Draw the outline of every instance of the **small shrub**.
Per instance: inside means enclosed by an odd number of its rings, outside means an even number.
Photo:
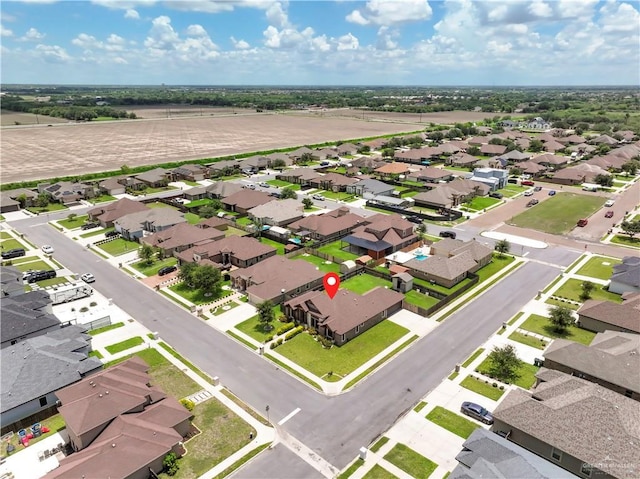
[[[265,338],[265,342],[269,342],[273,340],[274,336],[272,335],[270,335]]]
[[[311,327],[308,328],[308,333],[313,336],[316,336],[318,334],[315,328]]]
[[[79,309],[81,310],[78,311],[82,312],[86,312],[90,309],[89,308],[85,306]]]
[[[302,332],[304,329],[304,327],[303,326],[299,326],[297,327],[285,335],[285,339],[287,340],[291,339]]]
[[[163,462],[163,466],[165,471],[169,476],[173,476],[178,472],[179,466],[176,454],[171,452],[164,457]]]
[[[91,302],[89,306],[92,307],[93,307],[97,306],[97,302]]]
[[[9,266],[13,264],[14,263],[10,260],[6,261],[5,263],[2,263],[6,266]]]
[[[184,399],[180,399],[180,403],[189,411],[191,411],[194,409],[195,405],[196,404],[192,401],[186,398],[182,398]]]
[[[278,342],[272,342],[270,345],[270,349],[274,349],[278,346]]]
[[[498,385],[496,382],[493,382],[492,385],[495,389]]]
[[[504,385],[500,385],[499,388],[500,390],[504,390]]]
[[[276,335],[280,335],[285,333],[288,331],[289,331],[295,327],[295,323],[291,322],[285,324],[276,330]]]
[[[280,345],[284,342],[284,339],[283,338],[279,338],[277,341],[277,344]]]

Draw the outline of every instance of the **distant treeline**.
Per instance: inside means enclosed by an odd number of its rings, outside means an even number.
[[[46,102],[46,103],[30,101],[25,101],[18,97],[5,97],[2,102],[2,109],[18,112],[22,112],[48,116],[62,118],[75,121],[89,121],[101,117],[134,119],[137,118],[134,112],[128,113],[127,111],[106,106],[85,106],[74,104],[57,104],[54,102]]]

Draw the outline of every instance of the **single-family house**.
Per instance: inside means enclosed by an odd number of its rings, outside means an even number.
[[[325,272],[320,271],[316,266],[306,261],[294,260],[279,255],[270,257],[252,266],[246,268],[234,270],[230,274],[234,287],[240,291],[246,292],[250,303],[256,305],[268,300],[275,304],[279,304],[297,295],[321,287]]]
[[[632,144],[629,144],[615,148],[609,151],[608,155],[619,156],[627,160],[632,159],[640,155],[640,141]]]
[[[98,182],[98,188],[100,193],[113,196],[123,194],[127,191],[125,185],[121,183],[119,178],[114,177]]]
[[[239,166],[242,171],[251,171],[252,173],[256,173],[259,171],[264,170],[271,166],[271,159],[266,156],[253,156],[248,158],[243,159],[239,162]]]
[[[530,160],[533,162],[554,170],[562,167],[566,165],[569,161],[571,157],[554,155],[550,153],[546,153],[534,157]]]
[[[150,208],[143,203],[126,198],[121,199],[104,206],[99,206],[88,211],[89,220],[99,222],[103,228],[105,228],[114,226],[114,221],[126,215],[138,212],[150,210]]]
[[[4,266],[0,265],[0,300],[5,297],[22,295],[26,293],[23,278],[23,273],[14,266]],[[0,315],[0,325],[4,324]],[[4,304],[2,310],[4,313]]]
[[[264,204],[255,207],[247,211],[248,216],[252,221],[257,222],[263,225],[278,226],[285,226],[304,217],[304,205],[297,199],[287,199],[283,200],[274,200]]]
[[[542,117],[537,117],[532,120],[524,123],[521,127],[529,129],[542,130],[547,130],[551,128],[552,124],[546,121]]]
[[[164,257],[171,256],[178,252],[182,251],[204,242],[216,241],[225,237],[225,232],[215,228],[203,228],[185,222],[174,225],[168,228],[143,237],[140,240],[141,244],[147,244],[153,247],[162,249]]]
[[[273,165],[276,160],[280,160],[284,162],[286,167],[287,166],[291,166],[293,163],[293,159],[288,155],[284,153],[273,153],[266,156],[270,159],[270,164]]]
[[[611,276],[608,291],[619,294],[633,292],[640,292],[640,257],[636,256],[626,256],[622,259],[622,263],[613,266],[613,272]]]
[[[240,160],[230,159],[232,160],[223,160],[212,163],[205,165],[208,168],[210,177],[215,177],[222,176],[226,174],[232,174],[236,173],[240,171]]]
[[[394,190],[393,186],[378,180],[370,178],[361,180],[350,185],[346,186],[346,192],[361,197],[368,198],[380,195],[387,196],[391,196]]]
[[[305,216],[306,217],[292,223],[288,226],[290,230],[296,232],[302,236],[308,236],[315,240],[323,241],[334,240],[345,236],[351,232],[355,227],[368,223],[367,219],[351,212],[348,208],[344,206],[322,214]]]
[[[609,330],[640,334],[640,293],[625,293],[621,304],[610,301],[588,300],[584,302],[577,312],[578,316],[578,324],[585,329],[596,332],[603,332]]]
[[[496,144],[484,144],[480,147],[480,151],[482,155],[491,156],[498,156],[504,154],[506,151],[507,146]]]
[[[291,321],[313,328],[321,335],[340,346],[402,309],[404,295],[398,292],[381,287],[377,287],[364,294],[360,295],[348,290],[340,290],[333,298],[329,298],[325,291],[310,291],[286,302],[283,309],[286,317]]]
[[[404,150],[394,152],[394,160],[396,161],[415,164],[427,164],[434,159],[438,159],[441,153],[441,149],[434,147],[426,147],[422,148]]]
[[[289,153],[289,157],[295,161],[293,162],[296,162],[300,160],[303,156],[304,155],[309,154],[313,156],[314,158],[318,158],[315,155],[315,151],[305,146],[298,148],[297,149],[290,152]]]
[[[586,345],[565,339],[554,339],[544,352],[544,367],[582,378],[640,402],[640,335],[615,331],[606,331],[597,334],[590,344]]]
[[[6,213],[18,211],[21,209],[21,205],[19,201],[11,198],[7,191],[0,193],[0,213]]]
[[[0,417],[3,435],[7,430],[14,430],[34,423],[33,416],[49,410],[53,414],[57,399],[56,391],[102,369],[102,362],[97,358],[87,356],[91,349],[91,336],[85,334],[86,328],[82,326],[70,325],[63,328],[58,328],[5,347],[0,352],[1,366]],[[20,421],[24,421],[17,427],[11,427]]]
[[[463,167],[470,167],[474,165],[480,159],[476,157],[469,154],[465,152],[461,152],[451,156],[447,160],[447,164],[450,164],[454,166]]]
[[[432,208],[451,208],[457,206],[465,201],[465,200],[474,196],[485,196],[489,193],[490,189],[489,185],[472,180],[460,178],[459,177],[445,184],[438,185],[427,192],[423,192],[413,196],[416,206],[422,206]]]
[[[20,342],[63,327],[58,317],[53,314],[51,300],[46,291],[40,290],[25,292],[21,271],[15,274],[16,268],[2,266],[2,272],[3,292],[7,286],[6,282],[10,278],[12,284],[19,284],[21,291],[9,296],[0,297],[0,305],[2,313],[0,317],[0,348],[5,348]]]
[[[235,212],[241,215],[246,214],[251,209],[263,204],[266,204],[274,199],[268,194],[260,191],[248,189],[243,189],[224,198],[221,201],[225,209],[232,212]]]
[[[543,146],[546,152],[553,153],[562,150],[566,148],[566,145],[558,141],[554,140],[550,141],[548,141],[544,142]]]
[[[326,148],[317,149],[314,153],[314,155],[318,157],[320,160],[333,159],[337,159],[339,156],[338,152],[336,149],[332,148],[324,147]]]
[[[524,161],[516,166],[525,174],[532,175],[530,176],[536,177],[541,175],[548,170],[544,165],[538,164],[532,161]]]
[[[158,188],[167,186],[171,177],[171,173],[163,168],[156,168],[139,174],[135,176],[136,180],[151,188]]]
[[[336,147],[336,150],[339,156],[353,155],[357,153],[358,147],[359,146],[352,144],[354,143],[342,143]]]
[[[53,201],[55,201],[65,205],[68,204],[78,203],[80,200],[92,198],[96,195],[96,187],[92,185],[79,182],[61,181],[53,184],[48,184],[46,183],[38,185],[38,191],[49,195]]]
[[[477,137],[472,137],[468,139],[467,140],[468,145],[475,146],[480,146],[484,144],[488,144],[489,140],[490,139],[486,136],[475,136]]]
[[[229,224],[227,220],[214,216],[215,217],[208,218],[200,221],[196,226],[199,228],[215,228],[221,231],[227,231]]]
[[[379,157],[375,156],[364,156],[350,161],[349,160],[349,164],[357,168],[361,171],[372,171],[379,167],[387,163]]]
[[[507,170],[492,168],[474,168],[473,175],[469,180],[476,181],[488,185],[491,191],[495,191],[506,187],[509,174]]]
[[[440,168],[429,167],[425,167],[412,172],[407,175],[407,178],[415,181],[419,181],[427,183],[437,183],[450,181],[453,179],[453,175],[450,171]]]
[[[380,167],[375,169],[374,172],[383,177],[392,177],[397,176],[402,174],[406,174],[410,172],[409,166],[407,164],[398,162],[394,162],[390,163],[387,163]]]
[[[319,176],[319,173],[313,169],[309,168],[297,168],[283,171],[276,176],[277,179],[285,181],[303,186],[308,186],[310,181],[314,179]]]
[[[417,243],[419,240],[417,236],[414,232],[414,224],[404,219],[400,215],[394,214],[387,215],[379,214],[368,218],[369,224],[360,226],[354,229],[351,234],[343,238],[342,241],[349,245],[349,250],[359,255],[367,254],[374,259],[378,259]]]
[[[352,185],[358,182],[359,180],[355,178],[351,178],[334,172],[322,175],[318,175],[314,178],[310,179],[308,183],[313,188],[326,190],[336,192],[344,192],[348,186]]]
[[[516,150],[512,150],[499,156],[498,159],[505,160],[510,163],[518,163],[529,160],[532,156],[532,154],[523,152]]]
[[[38,193],[33,190],[25,188],[18,188],[2,193],[7,195],[10,198],[19,202],[22,207],[28,207],[34,205],[35,201],[38,197]]]
[[[147,210],[129,214],[121,217],[114,221],[115,228],[126,240],[139,240],[146,232],[151,233],[159,232],[167,229],[175,225],[186,222],[184,214],[172,208],[150,208]]]
[[[616,145],[620,142],[619,141],[606,134],[604,134],[590,140],[590,143],[597,144],[603,144],[611,146]]]
[[[205,166],[197,164],[186,164],[174,169],[170,172],[170,176],[172,181],[188,180],[189,181],[200,181],[205,179],[209,177],[209,169]]]
[[[556,371],[540,370],[537,377],[544,380],[530,392],[517,388],[509,391],[493,412],[494,423],[492,429],[515,443],[581,477],[596,477],[606,479],[635,479],[640,476],[640,464],[637,459],[640,440],[640,418],[638,402],[588,381]]]
[[[189,201],[194,201],[202,199],[209,197],[208,196],[207,186],[197,186],[184,190],[183,194],[185,199]]]
[[[604,156],[596,156],[586,161],[584,164],[587,164],[597,166],[607,171],[611,171],[618,172],[622,171],[622,166],[628,162],[629,160],[622,156],[609,154]]]
[[[207,186],[206,185],[207,196],[213,199],[220,199],[225,198],[233,194],[243,190],[242,185],[226,181],[217,181]]]
[[[271,246],[263,243],[252,237],[229,236],[222,239],[199,244],[175,254],[181,263],[183,262],[203,264],[210,264],[220,269],[227,270],[234,266],[238,268],[246,268],[272,256],[277,255],[277,250]]]

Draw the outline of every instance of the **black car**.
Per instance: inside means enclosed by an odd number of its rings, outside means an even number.
[[[461,408],[461,412],[464,414],[482,422],[489,425],[493,424],[494,420],[492,414],[487,410],[481,406],[475,403],[471,402],[463,402]]]
[[[167,266],[160,269],[159,268],[158,274],[159,276],[163,276],[177,270],[177,266],[173,265],[171,266]]]
[[[120,234],[119,232],[115,230],[112,230],[105,233],[105,237],[109,238],[112,237],[118,236]]]
[[[536,205],[540,202],[536,199],[531,199],[526,205],[527,207],[531,207]]]
[[[2,259],[9,259],[18,257],[25,256],[26,252],[23,248],[15,248],[17,249],[13,249],[6,251],[2,252],[1,255]]]
[[[34,271],[28,274],[24,279],[27,283],[32,283],[48,279],[55,278],[56,276],[56,270],[42,270],[40,271]]]
[[[405,217],[407,220],[413,223],[420,224],[424,221],[420,217],[413,215]]]
[[[492,192],[489,194],[489,198],[490,197],[498,199],[502,199],[503,197],[503,195],[501,193],[497,192]]]
[[[96,228],[100,227],[100,223],[98,222],[87,222],[81,226],[81,230],[87,230]]]
[[[456,237],[456,232],[452,231],[441,231],[439,234],[440,237],[447,238],[455,239]]]

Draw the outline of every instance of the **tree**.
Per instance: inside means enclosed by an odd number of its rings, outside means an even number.
[[[312,208],[313,204],[314,204],[312,200],[310,198],[306,197],[304,199],[303,197],[302,203],[304,207],[304,209],[308,209]]]
[[[195,287],[203,292],[206,297],[214,296],[216,297],[220,296],[222,286],[221,281],[222,280],[220,270],[210,265],[198,265],[192,275],[193,283]]]
[[[216,215],[217,213],[217,208],[210,204],[203,206],[199,208],[198,212],[199,216],[203,217],[204,218],[210,218]]]
[[[148,265],[152,264],[155,251],[153,247],[148,244],[143,244],[141,248],[138,251],[138,255],[141,260],[143,260],[144,264]]]
[[[395,152],[394,148],[384,148],[381,153],[383,158],[390,158],[394,157]]]
[[[549,320],[551,323],[555,331],[559,333],[563,333],[566,332],[567,328],[573,324],[574,324],[574,318],[571,309],[565,306],[554,306],[549,309],[550,316]]]
[[[505,253],[509,253],[511,245],[509,241],[505,239],[504,239],[497,241],[495,244],[495,250],[499,253],[499,257],[503,257]]]
[[[314,160],[314,156],[310,152],[306,152],[301,155],[297,162],[297,163],[301,165],[305,165],[310,163]]]
[[[582,291],[580,295],[580,300],[585,301],[591,298],[591,294],[595,288],[595,284],[589,281],[584,281],[581,283],[581,287]]]
[[[20,208],[24,208],[25,207],[27,202],[27,198],[26,194],[22,193],[16,197],[16,199],[19,203],[20,204]]]
[[[370,146],[367,145],[363,145],[357,149],[357,152],[361,154],[367,154],[369,153],[371,149]]]
[[[174,476],[177,472],[179,468],[178,460],[176,454],[171,452],[164,457],[163,462],[163,467],[166,473],[170,476]]]
[[[543,151],[544,147],[542,140],[532,139],[529,146],[529,151],[534,152],[539,152]]]
[[[194,280],[195,272],[198,266],[196,263],[188,263],[186,262],[181,265],[178,273],[178,277],[181,281],[190,286],[194,286],[195,282]]]
[[[621,224],[621,228],[624,234],[627,234],[632,240],[636,234],[640,233],[640,220],[636,220],[634,221],[623,221]]]
[[[282,199],[296,199],[297,195],[295,191],[292,187],[286,187],[281,190],[280,197]]]
[[[522,169],[521,169],[517,167],[513,167],[509,170],[509,174],[515,176],[520,176],[522,173]]]
[[[274,169],[281,169],[285,167],[286,165],[285,161],[281,159],[277,159],[275,160],[274,160],[271,166]]]
[[[480,155],[481,152],[479,147],[475,146],[471,146],[467,148],[466,151],[468,154],[473,156]]]
[[[51,197],[46,193],[40,193],[37,197],[35,201],[35,204],[37,207],[46,208],[50,202]]]
[[[264,331],[270,331],[273,327],[270,323],[275,319],[275,315],[273,309],[273,303],[269,300],[267,300],[258,305],[258,310],[259,320],[262,325]]]
[[[122,165],[120,169],[122,174],[127,175],[128,175],[131,173],[131,169],[129,166],[125,164],[126,165]]]
[[[632,176],[636,175],[637,172],[640,167],[640,161],[636,160],[637,159],[633,159],[628,162],[622,165],[621,169],[629,175]],[[20,201],[19,197],[18,199],[17,197],[18,201]]]
[[[507,345],[502,347],[495,346],[489,355],[488,358],[490,362],[489,373],[492,376],[504,382],[509,383],[513,382],[519,377],[518,370],[523,362],[517,356],[515,348],[511,345]]]
[[[69,221],[73,221],[77,216],[77,214],[73,213],[72,213],[68,215],[67,218]]]
[[[613,179],[611,175],[603,174],[599,174],[595,176],[594,181],[597,184],[603,187],[609,187],[613,186]]]

